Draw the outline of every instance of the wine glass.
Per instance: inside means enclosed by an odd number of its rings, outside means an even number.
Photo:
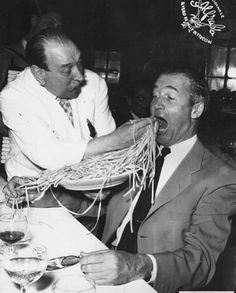
[[[47,265],[47,251],[45,247],[41,245],[35,244],[30,244],[24,243],[26,244],[20,243],[22,244],[14,244],[5,248],[4,250],[3,257],[2,266],[13,282],[19,284],[21,288],[21,293],[26,293],[28,285],[38,280],[44,273],[46,269]]]
[[[96,293],[96,289],[94,281],[93,281],[85,276],[80,274],[75,274],[71,275],[65,275],[63,276],[59,279],[54,282],[52,286],[52,292],[55,293]]]
[[[24,237],[27,231],[28,224],[27,217],[20,211],[15,211],[11,212],[5,213],[0,216],[0,239],[7,245],[16,243]]]

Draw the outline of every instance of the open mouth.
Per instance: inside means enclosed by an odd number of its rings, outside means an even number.
[[[163,118],[161,117],[157,117],[157,118],[159,125],[159,131],[162,131],[166,129],[168,125],[167,121]]]

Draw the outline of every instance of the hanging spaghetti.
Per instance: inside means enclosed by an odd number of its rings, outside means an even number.
[[[131,147],[124,149],[93,156],[85,157],[81,162],[72,165],[68,165],[56,170],[47,170],[40,173],[38,177],[30,177],[28,182],[20,187],[25,189],[28,191],[34,189],[41,195],[34,200],[40,200],[44,195],[46,190],[52,187],[57,187],[59,183],[63,186],[63,182],[69,183],[74,185],[78,185],[78,191],[81,182],[88,180],[92,182],[99,179],[101,183],[96,197],[89,208],[84,213],[76,213],[69,210],[60,203],[52,191],[54,197],[61,206],[71,213],[78,216],[83,215],[91,208],[97,200],[101,199],[102,191],[107,186],[106,183],[112,183],[112,180],[118,176],[125,175],[130,179],[130,188],[128,193],[138,187],[139,193],[145,187],[147,178],[149,178],[149,182],[151,183],[155,173],[155,159],[159,152],[156,153],[156,144],[155,140],[156,134],[156,130],[154,126],[150,125],[142,137],[134,143]]]

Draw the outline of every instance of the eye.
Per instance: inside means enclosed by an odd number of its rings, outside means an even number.
[[[165,94],[164,97],[165,99],[170,100],[174,100],[175,98],[173,95],[169,94]]]
[[[160,98],[160,93],[156,92],[157,93],[153,93],[153,99],[157,99]]]
[[[65,68],[64,72],[66,75],[70,75],[72,71],[72,68],[71,67],[66,69]]]

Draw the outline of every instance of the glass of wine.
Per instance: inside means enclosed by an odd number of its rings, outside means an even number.
[[[25,235],[27,231],[28,224],[27,217],[20,211],[15,211],[11,212],[5,213],[0,216],[0,239],[7,245],[13,244],[17,242],[22,239]]]
[[[89,279],[85,276],[80,274],[74,274],[72,275],[65,275],[60,278],[53,283],[52,290],[53,293],[96,293],[96,289],[94,281],[93,281]]]
[[[21,293],[26,293],[27,287],[32,283],[38,280],[44,273],[46,269],[47,265],[47,251],[45,247],[41,245],[35,244],[30,244],[24,243],[26,244],[14,244],[10,246],[5,248],[3,258],[2,266],[13,282],[19,284],[21,288]]]

